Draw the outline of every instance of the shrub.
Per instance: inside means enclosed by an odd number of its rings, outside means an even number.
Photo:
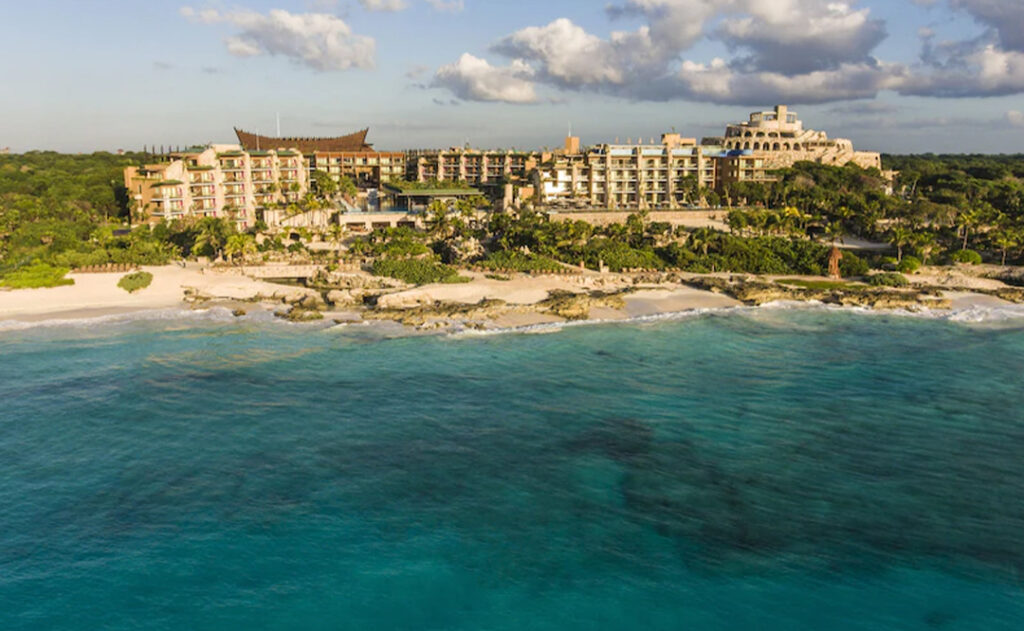
[[[870,268],[867,262],[863,259],[849,251],[843,252],[843,258],[840,264],[840,268],[841,274],[845,277],[863,276],[867,274]]]
[[[906,277],[899,273],[893,272],[886,272],[870,276],[868,280],[869,284],[873,286],[884,287],[906,287],[910,284]]]
[[[436,283],[454,283],[467,282],[471,279],[459,276],[456,269],[433,260],[415,259],[380,259],[374,262],[372,270],[374,275],[391,277],[410,284],[421,285]]]
[[[982,263],[982,258],[980,254],[974,250],[964,249],[966,250],[961,250],[954,253],[951,258],[953,262],[975,265]]]
[[[661,269],[665,268],[665,262],[651,250],[635,248],[626,243],[607,239],[594,240],[587,246],[583,257],[588,267],[596,270],[602,261],[611,271],[619,272],[625,269]]]
[[[430,249],[423,241],[425,235],[409,228],[408,227],[379,229],[369,235],[358,239],[350,246],[350,251],[355,255],[373,257],[386,256],[394,258],[413,257],[430,253]]]
[[[4,275],[0,282],[0,286],[8,287],[14,289],[39,288],[47,288],[74,284],[74,280],[65,278],[70,269],[63,267],[54,267],[44,263],[37,262],[20,268]]]
[[[134,293],[150,286],[154,276],[148,272],[136,272],[127,275],[121,278],[118,283],[118,287],[122,288],[130,293]]]
[[[541,255],[525,254],[514,251],[503,250],[489,255],[479,264],[487,270],[508,270],[520,272],[556,272],[563,269],[563,265],[553,259]]]
[[[913,274],[921,268],[922,264],[921,260],[912,256],[905,256],[902,261],[900,261],[897,267],[897,271],[906,274]]]
[[[889,271],[896,271],[901,263],[894,257],[885,256],[880,258],[878,262],[878,268]]]

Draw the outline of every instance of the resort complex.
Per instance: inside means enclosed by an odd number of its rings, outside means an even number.
[[[263,136],[235,129],[238,145],[215,145],[169,154],[164,162],[125,170],[125,183],[137,209],[152,222],[189,215],[233,217],[241,227],[262,219],[272,224],[281,217],[274,211],[297,201],[308,192],[315,172],[323,172],[338,182],[350,180],[360,193],[342,202],[346,210],[383,210],[429,204],[433,192],[450,197],[481,193],[505,209],[527,202],[543,207],[588,210],[645,210],[686,208],[701,205],[708,191],[724,192],[734,183],[775,181],[775,171],[805,161],[835,166],[854,164],[865,169],[882,169],[880,153],[855,151],[849,139],[830,139],[825,132],[806,129],[796,113],[781,105],[770,111],[752,113],[746,122],[727,125],[724,136],[696,139],[673,133],[664,133],[659,141],[606,144],[584,147],[579,137],[567,136],[562,148],[552,151],[485,150],[462,147],[438,150],[379,151],[367,142],[368,129],[335,138],[292,138]]]
[[[127,168],[124,173],[125,186],[137,209],[141,210],[151,222],[177,219],[188,216],[233,218],[241,229],[254,225],[260,212],[298,200],[309,190],[308,162],[302,153],[294,149],[279,149],[247,151],[236,145],[212,145],[170,154],[169,160],[155,164]]]

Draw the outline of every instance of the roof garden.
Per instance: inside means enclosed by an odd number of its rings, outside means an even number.
[[[469,196],[484,195],[481,191],[463,182],[446,181],[413,182],[407,181],[394,181],[382,184],[384,188],[393,193],[402,196],[443,197]]]

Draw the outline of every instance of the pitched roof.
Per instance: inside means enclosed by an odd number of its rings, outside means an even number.
[[[247,150],[290,149],[296,149],[304,153],[312,153],[316,151],[338,152],[345,151],[372,151],[372,145],[365,143],[369,128],[349,135],[330,138],[276,138],[254,134],[235,128],[235,132],[241,145]]]

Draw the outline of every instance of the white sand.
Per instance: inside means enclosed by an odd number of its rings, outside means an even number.
[[[516,276],[507,281],[488,279],[483,274],[463,273],[473,279],[471,283],[453,284],[434,284],[398,292],[382,297],[378,304],[390,308],[402,308],[438,302],[476,304],[484,300],[502,300],[513,305],[532,305],[546,299],[551,291],[559,290],[575,292],[583,291],[589,280],[586,276],[540,276],[536,277]]]
[[[668,289],[652,289],[640,291],[624,296],[627,304],[626,313],[631,317],[638,317],[700,309],[726,308],[740,306],[741,302],[730,297],[699,289],[687,287]]]
[[[268,296],[285,292],[306,292],[300,288],[293,289],[251,279],[231,272],[223,273],[203,270],[197,267],[162,266],[142,268],[154,275],[152,285],[131,295],[116,285],[126,273],[70,274],[76,284],[53,288],[0,291],[0,320],[37,320],[44,317],[83,318],[148,310],[184,307],[185,289],[194,289],[211,298],[221,300],[249,300],[258,295]]]

